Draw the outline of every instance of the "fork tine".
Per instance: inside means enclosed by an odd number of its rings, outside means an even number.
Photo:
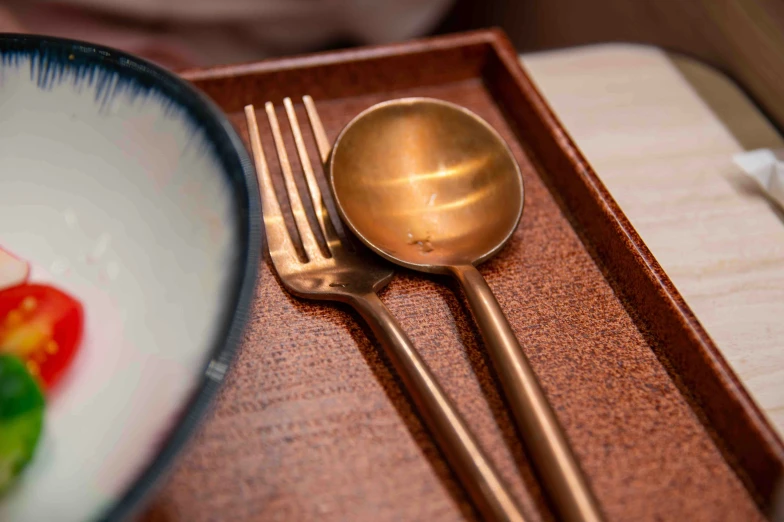
[[[297,228],[306,254],[309,260],[324,259],[309,223],[297,188],[294,180],[290,164],[273,104],[267,101],[265,108],[272,132],[281,169],[283,173],[286,189]]]
[[[261,142],[254,106],[252,104],[245,106],[245,112],[253,155],[258,178],[262,205],[264,223],[269,251],[273,260],[278,256],[285,256],[291,259],[296,259],[296,252],[287,231],[279,203],[273,187],[268,166]]]
[[[315,106],[315,103],[310,95],[303,96],[303,101],[307,112],[310,125],[320,154],[322,165],[326,165],[329,157],[331,147],[320,118]]]
[[[336,232],[324,205],[322,195],[316,179],[302,135],[300,126],[294,108],[293,104],[290,98],[284,98],[284,104],[297,148],[300,161],[306,179],[312,202],[320,227],[330,251],[331,252],[340,245],[340,239]]]

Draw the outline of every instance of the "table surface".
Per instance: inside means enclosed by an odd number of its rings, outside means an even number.
[[[783,139],[735,84],[719,72],[693,60],[650,47],[624,44],[608,44],[523,55],[522,62],[577,144],[744,384],[779,432],[784,433],[784,317],[784,215],[765,200],[732,162],[732,156],[747,149],[784,147]]]

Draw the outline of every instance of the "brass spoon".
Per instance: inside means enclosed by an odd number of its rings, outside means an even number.
[[[521,171],[505,142],[485,121],[469,111],[454,104],[428,98],[408,98],[381,103],[359,114],[345,127],[335,142],[329,164],[330,178],[337,208],[348,227],[371,249],[392,262],[419,271],[454,275],[462,286],[501,381],[518,426],[544,484],[562,518],[567,521],[600,521],[601,514],[535,375],[493,293],[475,266],[497,253],[513,234],[522,214],[524,195]]]

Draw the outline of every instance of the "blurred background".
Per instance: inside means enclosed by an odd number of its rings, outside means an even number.
[[[784,61],[784,3],[779,0],[458,0],[7,0],[0,3],[0,31],[37,33],[86,40],[128,51],[175,69],[251,61],[265,58],[352,46],[393,42],[423,36],[491,26],[501,26],[521,52],[611,41],[647,43],[696,57],[733,76],[778,123],[784,121],[784,103],[780,91]]]

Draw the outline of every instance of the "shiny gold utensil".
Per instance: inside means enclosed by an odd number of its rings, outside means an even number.
[[[294,180],[274,107],[270,102],[265,106],[294,219],[308,260],[300,261],[287,231],[262,146],[254,106],[248,105],[245,109],[252,150],[258,175],[267,243],[274,266],[284,286],[295,295],[312,299],[341,301],[353,306],[363,317],[386,350],[421,414],[451,466],[486,520],[523,522],[524,518],[519,508],[461,417],[400,326],[376,294],[394,275],[391,266],[374,254],[353,249],[341,241],[326,211],[291,100],[286,97],[284,104],[318,223],[329,250],[328,254],[322,251],[310,226]],[[326,162],[330,151],[327,138],[312,99],[305,95],[304,102],[322,162]]]
[[[346,224],[367,246],[388,260],[416,270],[453,275],[461,283],[484,339],[519,428],[542,481],[562,519],[569,521],[601,521],[600,511],[536,377],[491,289],[475,267],[499,251],[515,230],[522,214],[524,189],[521,172],[506,143],[484,120],[458,105],[426,98],[407,98],[378,104],[360,114],[345,127],[335,142],[329,164],[331,183],[337,207]]]

